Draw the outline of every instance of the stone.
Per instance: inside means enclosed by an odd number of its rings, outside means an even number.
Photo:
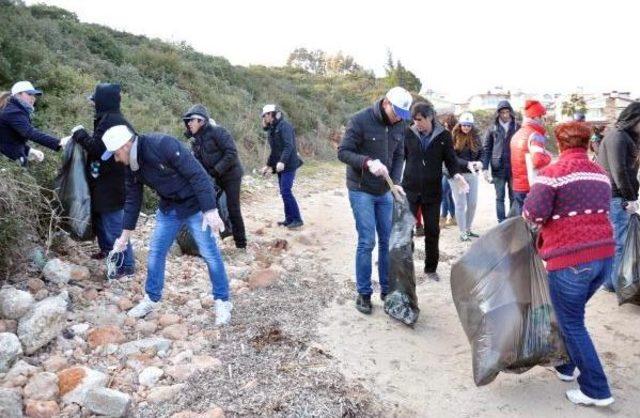
[[[55,372],[59,371],[68,367],[68,363],[66,358],[62,356],[53,356],[45,360],[42,364],[45,371],[51,372]]]
[[[6,332],[16,334],[17,332],[17,322],[18,321],[14,320],[4,319],[6,320],[0,320],[0,332]]]
[[[168,375],[178,382],[184,382],[198,370],[196,366],[190,363],[191,364],[183,364],[172,366],[170,366],[165,369],[167,374]]]
[[[130,298],[124,297],[123,297],[118,300],[117,304],[118,308],[122,311],[127,311],[133,307],[133,303]]]
[[[265,288],[269,287],[275,283],[279,278],[279,274],[274,270],[270,268],[256,271],[251,274],[248,280],[249,287],[252,289]]]
[[[18,326],[18,336],[23,346],[25,352],[28,356],[46,345],[62,331],[66,322],[67,297],[65,293],[57,296],[47,298],[33,305],[29,312],[20,319]]]
[[[175,314],[163,314],[158,318],[158,322],[160,326],[164,328],[165,327],[179,323],[181,319],[179,315]]]
[[[59,386],[59,392],[65,404],[73,403],[84,404],[84,397],[89,389],[103,387],[107,384],[108,376],[103,373],[84,366],[76,366],[58,372]]]
[[[232,292],[234,292],[242,288],[244,288],[248,286],[249,285],[245,282],[241,280],[237,279],[231,279],[229,283],[229,286]]]
[[[199,369],[216,369],[222,367],[222,362],[217,358],[211,356],[203,355],[192,356],[192,363]]]
[[[83,323],[79,324],[75,324],[69,328],[73,331],[74,335],[80,336],[84,336],[87,332],[90,329],[91,325],[87,323]]]
[[[138,379],[139,384],[143,386],[150,387],[155,386],[159,379],[163,376],[164,372],[163,370],[157,367],[147,367],[139,374]]]
[[[201,310],[203,307],[199,299],[191,299],[193,300],[189,300],[186,305],[189,309],[190,311],[195,312]]]
[[[10,389],[6,389],[0,388],[0,417],[5,418],[23,418],[22,407],[22,398],[18,390]]]
[[[189,410],[185,410],[171,415],[171,418],[199,418],[200,416],[201,415],[197,413]]]
[[[139,320],[135,325],[135,330],[141,334],[145,336],[148,336],[155,333],[158,327],[158,325],[155,321]]]
[[[83,406],[95,414],[113,417],[123,417],[127,415],[132,401],[130,395],[121,392],[113,389],[103,388],[95,388],[87,391],[85,397]]]
[[[29,364],[23,360],[18,360],[9,371],[5,377],[6,380],[11,380],[17,377],[22,376],[28,378],[41,370],[36,367]]]
[[[211,409],[202,414],[200,418],[224,418],[225,416],[224,410],[220,407],[215,407]]]
[[[23,354],[22,346],[18,338],[15,334],[3,332],[4,333],[0,333],[0,373],[4,373],[8,371],[19,356]]]
[[[55,401],[41,401],[27,400],[25,403],[26,416],[32,418],[52,418],[60,416],[60,409],[58,405]]]
[[[47,372],[43,372],[35,375],[28,382],[24,389],[24,396],[28,399],[40,401],[46,401],[55,400],[59,392],[58,377],[55,373]]]
[[[34,294],[41,290],[45,288],[45,283],[40,279],[36,278],[32,278],[27,281],[27,288]]]
[[[251,272],[251,267],[247,266],[236,266],[230,265],[226,266],[226,270],[227,274],[230,279],[235,279],[242,280],[246,278]]]
[[[89,331],[87,337],[87,342],[90,348],[94,349],[100,346],[108,344],[118,344],[122,343],[126,341],[126,337],[118,327],[111,325],[95,328]]]
[[[159,337],[155,337],[132,341],[121,345],[119,351],[119,355],[127,356],[142,352],[152,348],[156,351],[167,351],[171,347],[172,341],[168,339]]]
[[[96,326],[114,325],[120,327],[123,325],[126,315],[120,311],[116,305],[101,305],[89,310],[85,311],[84,316],[84,320]]]
[[[56,284],[61,285],[67,284],[70,280],[79,281],[90,279],[90,273],[88,268],[65,262],[57,258],[48,261],[43,270],[43,274],[47,280]]]
[[[170,362],[174,365],[176,365],[185,362],[186,360],[190,360],[193,356],[193,351],[191,350],[186,350],[179,353],[170,359]]]
[[[159,386],[151,389],[149,393],[146,398],[148,402],[157,403],[169,400],[175,397],[185,386],[185,384],[175,384],[177,385],[165,386]]]
[[[0,291],[0,316],[9,319],[17,320],[23,316],[30,310],[34,303],[34,297],[28,292],[16,289],[12,287],[3,287]]]
[[[35,300],[37,301],[41,301],[49,296],[49,291],[46,289],[40,289],[34,296]]]
[[[98,291],[94,288],[89,288],[82,292],[82,297],[85,301],[92,302],[96,300],[99,296],[99,295]]]
[[[174,340],[185,340],[189,334],[187,325],[183,324],[173,324],[175,325],[170,325],[163,329],[161,333],[163,337],[168,338]]]

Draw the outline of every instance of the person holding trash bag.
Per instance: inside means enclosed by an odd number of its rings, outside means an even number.
[[[303,222],[298,204],[292,192],[296,171],[303,163],[297,152],[295,131],[292,125],[285,120],[281,110],[275,104],[268,104],[263,107],[261,115],[263,129],[268,132],[268,141],[271,151],[266,164],[261,170],[263,177],[277,172],[280,192],[284,205],[285,219],[277,224],[293,230],[303,226]]]
[[[42,95],[42,91],[34,88],[30,81],[19,81],[12,86],[11,95],[4,107],[0,112],[0,153],[12,160],[18,161],[20,165],[26,167],[29,161],[35,161],[40,162],[44,160],[44,153],[27,145],[27,141],[32,141],[56,151],[60,151],[69,139],[61,140],[38,130],[32,126],[31,118],[35,110],[34,105],[38,96]]]
[[[439,224],[442,193],[443,162],[446,167],[456,186],[461,192],[468,191],[469,186],[460,173],[450,133],[437,121],[435,111],[431,103],[417,102],[411,107],[411,116],[413,120],[413,125],[405,130],[404,137],[404,158],[406,162],[403,176],[402,185],[407,195],[412,213],[416,216],[418,208],[421,208],[425,233],[425,257],[424,272],[428,278],[438,281],[439,277],[436,272],[439,259],[439,244],[440,228]]]
[[[454,179],[449,180],[455,205],[455,214],[460,233],[460,240],[464,242],[480,236],[471,230],[472,225],[475,214],[478,196],[479,176],[482,172],[482,162],[483,150],[478,130],[475,128],[473,115],[469,112],[464,112],[459,119],[459,123],[452,129],[452,139],[458,165],[458,170],[464,178],[469,188],[468,192],[459,187]]]
[[[148,260],[148,269],[144,299],[127,313],[132,317],[143,317],[159,306],[164,283],[166,256],[181,227],[187,225],[208,268],[215,304],[216,325],[226,325],[231,317],[232,304],[229,300],[229,286],[224,264],[213,234],[223,229],[224,225],[218,214],[212,181],[202,166],[185,146],[174,137],[157,133],[137,136],[126,125],[117,125],[106,131],[102,139],[106,148],[103,160],[113,157],[126,166],[126,197],[124,211],[124,228],[121,236],[116,240],[113,252],[125,251],[141,210],[144,184],[150,187],[160,196],[159,208],[156,214],[156,225],[151,239]]]
[[[640,186],[637,176],[640,165],[640,102],[636,101],[627,106],[619,116],[614,129],[609,130],[601,142],[598,151],[597,161],[609,175],[612,185],[612,195],[611,206],[609,210],[609,216],[614,229],[616,248],[615,259],[611,275],[604,283],[603,288],[611,292],[615,291],[614,286],[614,277],[617,273],[626,239],[630,215],[638,211],[639,207],[638,200],[638,193]]]
[[[242,217],[240,205],[240,194],[243,170],[238,154],[234,139],[226,129],[211,123],[208,109],[199,103],[189,109],[183,116],[183,120],[187,129],[184,136],[192,139],[191,144],[194,155],[207,171],[214,179],[217,185],[226,195],[230,221],[232,226],[231,231],[233,235],[236,248],[243,249],[247,246],[244,222]]]
[[[372,312],[371,296],[373,291],[371,282],[372,266],[372,252],[376,243],[376,232],[378,237],[378,275],[382,301],[388,293],[389,253],[389,239],[392,225],[393,197],[385,177],[390,177],[396,189],[402,193],[401,180],[404,150],[403,141],[405,125],[403,121],[410,119],[411,94],[402,87],[394,87],[389,90],[384,97],[378,100],[370,107],[364,109],[353,115],[347,125],[346,130],[338,149],[338,159],[346,165],[346,183],[358,237],[355,268],[357,293],[356,309],[366,315]]]
[[[526,220],[540,227],[538,242],[538,251],[542,259],[546,261],[550,295],[571,362],[556,368],[556,375],[563,381],[574,381],[575,368],[579,370],[578,383],[580,388],[567,391],[566,396],[573,404],[608,406],[614,401],[601,363],[585,325],[585,305],[605,280],[611,273],[615,248],[612,227],[607,215],[611,202],[611,184],[605,171],[598,165],[590,160],[587,153],[591,132],[590,124],[574,121],[558,125],[554,130],[561,154],[558,161],[541,170],[533,184],[523,206],[523,215]]]
[[[89,134],[83,126],[76,126],[72,131],[72,139],[87,151],[87,174],[91,195],[92,217],[99,247],[99,251],[91,256],[94,259],[105,259],[113,247],[114,242],[122,234],[123,224],[125,193],[125,169],[124,165],[117,163],[113,157],[104,161],[100,159],[106,150],[102,137],[109,128],[119,125],[124,125],[134,132],[132,125],[125,119],[120,110],[121,98],[121,88],[119,84],[101,83],[95,87],[95,92],[88,98],[93,102],[95,109],[94,125],[93,134]],[[116,262],[120,267],[113,278],[133,275],[135,271],[135,260],[132,247],[130,242],[123,254],[123,259]]]
[[[512,182],[514,202],[511,207],[519,216],[526,196],[530,189],[530,184],[534,179],[536,171],[548,165],[551,161],[551,154],[545,150],[546,134],[543,118],[546,113],[546,108],[537,100],[526,100],[524,111],[525,117],[521,127],[513,136],[510,144],[511,150],[511,158]]]

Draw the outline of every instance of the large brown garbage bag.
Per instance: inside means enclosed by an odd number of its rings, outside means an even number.
[[[92,240],[94,237],[94,232],[92,227],[91,202],[91,198],[87,176],[86,165],[86,152],[72,138],[64,149],[63,163],[55,180],[55,191],[62,206],[62,215],[64,222],[63,227],[70,232],[71,236],[77,240]]]
[[[637,214],[632,214],[629,222],[627,235],[621,261],[617,272],[616,272],[614,285],[616,292],[619,304],[632,303],[630,304],[640,305],[640,273],[639,269],[640,251],[640,216]]]
[[[394,200],[393,223],[389,246],[389,293],[386,298],[383,310],[392,317],[410,326],[414,325],[418,318],[420,311],[418,307],[412,248],[412,231],[415,224],[415,219],[410,210],[408,200],[404,197]]]
[[[549,294],[546,271],[533,245],[533,235],[522,218],[512,218],[506,220],[485,234],[473,244],[465,255],[452,267],[451,278],[452,295],[462,325],[472,348],[473,377],[477,386],[485,385],[493,381],[500,372],[522,373],[537,365],[552,366],[566,363],[568,359]]]

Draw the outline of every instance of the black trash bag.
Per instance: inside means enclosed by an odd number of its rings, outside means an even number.
[[[485,234],[473,244],[464,256],[452,266],[451,279],[452,295],[461,322],[472,348],[473,375],[476,386],[485,385],[493,381],[500,372],[522,373],[537,365],[554,366],[568,362],[568,358],[549,294],[546,271],[533,245],[533,235],[522,218],[512,218],[506,220]]]
[[[65,148],[62,165],[55,180],[55,191],[62,206],[63,227],[77,240],[92,240],[95,234],[92,227],[91,198],[86,168],[86,153],[81,146],[71,139]]]
[[[620,264],[616,273],[614,286],[616,290],[619,305],[627,303],[640,305],[640,268],[639,264],[640,258],[640,215],[633,213],[630,218],[627,235]]]
[[[226,237],[232,235],[232,229],[229,217],[226,194],[221,188],[214,184],[214,188],[216,193],[217,206],[219,215],[224,223],[225,229],[220,235],[221,239]],[[187,227],[183,226],[179,232],[177,238],[177,242],[183,255],[200,256],[200,254],[196,243]]]
[[[402,200],[394,200],[393,217],[393,223],[389,246],[389,293],[386,298],[384,306],[384,311],[393,318],[398,320],[409,326],[414,325],[418,318],[420,312],[417,300],[412,248],[412,231],[415,224],[415,219],[410,210],[407,198],[403,196]]]

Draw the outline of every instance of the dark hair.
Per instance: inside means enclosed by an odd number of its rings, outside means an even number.
[[[554,128],[554,132],[560,151],[561,151],[571,148],[579,148],[588,149],[591,136],[592,128],[590,124],[586,122],[574,121],[560,124]]]
[[[458,124],[458,121],[456,117],[453,113],[445,113],[447,114],[438,115],[438,119],[441,124],[450,132],[452,131],[454,127]]]
[[[413,119],[419,115],[425,118],[435,118],[436,114],[435,110],[432,105],[426,102],[417,102],[412,105],[411,110],[411,115]]]

